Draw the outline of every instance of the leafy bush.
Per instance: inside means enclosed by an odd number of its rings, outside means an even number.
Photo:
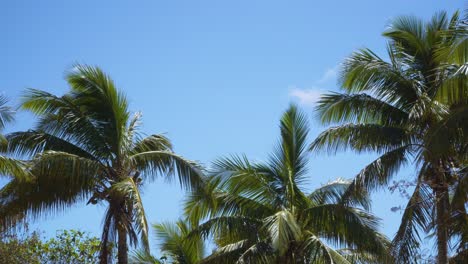
[[[19,264],[28,263],[32,264],[47,263],[54,264],[65,263],[76,264],[97,263],[99,259],[100,240],[96,237],[92,237],[86,232],[75,230],[60,230],[55,237],[45,241],[41,240],[38,232],[29,233],[25,232],[17,234],[0,235],[0,264]]]

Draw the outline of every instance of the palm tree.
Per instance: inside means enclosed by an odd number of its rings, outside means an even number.
[[[158,259],[144,251],[138,251],[133,254],[130,263],[137,264],[161,264],[163,259],[175,264],[197,264],[202,260],[204,253],[204,242],[201,237],[191,234],[192,228],[188,222],[180,220],[174,223],[168,222],[153,225],[154,230],[159,241],[159,246],[162,252],[163,257]]]
[[[39,117],[36,127],[32,130],[7,134],[9,151],[21,156],[26,155],[32,157],[29,163],[32,178],[26,181],[12,180],[0,192],[0,220],[13,225],[18,214],[24,213],[29,218],[55,214],[63,211],[78,202],[85,202],[93,204],[104,203],[107,207],[103,223],[102,244],[100,256],[101,263],[107,263],[112,255],[108,246],[114,241],[118,241],[118,263],[128,263],[128,244],[135,246],[139,240],[144,249],[148,249],[148,226],[140,194],[140,189],[144,183],[152,181],[159,175],[178,178],[182,186],[189,188],[197,186],[201,181],[201,172],[196,164],[174,153],[170,142],[165,136],[155,134],[143,138],[138,132],[141,114],[130,115],[127,100],[122,92],[116,88],[112,79],[98,68],[84,65],[77,65],[66,77],[71,89],[64,96],[56,96],[44,91],[31,89],[27,91],[23,99],[22,108],[29,110]]]
[[[21,180],[25,180],[29,178],[29,175],[26,168],[26,162],[16,159],[10,157],[7,152],[8,142],[4,135],[0,133],[0,154],[0,173],[0,177],[6,177],[9,179]],[[10,107],[6,105],[8,100],[4,96],[0,96],[0,132],[4,129],[7,123],[14,121],[14,110]],[[4,219],[0,219],[0,234],[8,231],[10,226]],[[23,216],[17,214],[15,218],[11,218],[11,221],[16,221]],[[3,202],[0,202],[0,212],[3,206]]]
[[[0,176],[15,177],[22,178],[26,177],[26,173],[24,165],[26,165],[22,161],[10,158],[6,155],[0,155]],[[14,110],[10,107],[6,105],[8,101],[6,97],[0,94],[0,132],[5,128],[6,124],[12,122],[14,119]],[[7,150],[7,140],[4,135],[0,133],[0,152],[3,153]],[[3,229],[3,225],[0,225],[0,233]]]
[[[225,158],[215,162],[211,179],[204,186],[191,193],[187,199],[186,208],[188,219],[192,222],[204,221],[192,233],[206,237],[212,235],[217,246],[216,251],[201,262],[204,263],[378,263],[386,263],[388,241],[376,231],[379,220],[361,208],[369,207],[369,201],[364,193],[352,200],[354,206],[344,204],[341,200],[349,185],[349,181],[337,180],[329,183],[307,194],[303,190],[308,179],[306,151],[307,146],[308,124],[305,116],[293,104],[283,115],[280,123],[281,139],[267,163],[256,163],[249,161],[246,157],[236,156]]]
[[[467,200],[467,189],[459,188],[458,201],[450,200],[452,188],[457,183],[467,182],[466,175],[453,173],[467,165],[467,104],[468,100],[467,73],[468,43],[466,25],[459,20],[457,12],[449,19],[444,11],[435,15],[429,22],[425,23],[416,17],[404,16],[394,19],[383,35],[389,40],[387,48],[389,62],[384,60],[368,49],[362,49],[352,54],[343,64],[340,82],[345,93],[332,93],[322,96],[316,108],[323,124],[338,124],[322,132],[311,145],[311,150],[335,153],[339,150],[351,149],[358,152],[376,151],[380,156],[359,172],[345,197],[351,197],[363,190],[368,191],[387,185],[401,167],[414,159],[419,170],[416,180],[416,187],[403,215],[400,227],[393,241],[393,251],[398,263],[411,263],[418,250],[419,230],[429,228],[433,221],[431,215],[435,214],[434,226],[436,231],[438,254],[437,261],[441,264],[448,264],[449,218],[454,212],[451,203],[465,204]],[[465,206],[458,206],[467,224]]]

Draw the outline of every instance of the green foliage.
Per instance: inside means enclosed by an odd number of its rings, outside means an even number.
[[[204,259],[201,263],[383,263],[389,261],[388,249],[389,243],[385,237],[377,232],[379,221],[376,217],[363,209],[369,205],[369,199],[366,192],[344,199],[350,187],[350,182],[341,179],[327,184],[307,195],[304,190],[307,174],[307,139],[309,128],[305,116],[296,106],[292,105],[283,115],[280,122],[280,141],[267,162],[263,163],[250,162],[246,157],[235,156],[219,160],[214,164],[209,181],[205,185],[189,195],[186,204],[187,219],[196,226],[189,236],[213,237],[217,247],[213,253]]]
[[[387,185],[402,166],[414,161],[419,171],[415,178],[416,187],[403,214],[401,225],[393,241],[392,251],[399,263],[415,263],[414,257],[419,251],[419,243],[423,232],[437,230],[438,259],[440,263],[447,263],[449,236],[455,240],[453,251],[465,252],[468,244],[468,225],[466,207],[468,192],[463,186],[466,181],[466,173],[460,173],[468,163],[468,123],[466,119],[468,111],[468,73],[467,69],[468,31],[466,21],[460,20],[458,12],[449,17],[446,12],[438,12],[427,22],[413,16],[401,16],[393,19],[384,34],[388,41],[387,50],[389,60],[383,59],[369,49],[362,49],[355,52],[345,60],[341,68],[340,81],[343,92],[324,95],[320,100],[316,109],[323,123],[333,125],[318,136],[310,146],[310,150],[334,153],[341,150],[352,150],[358,153],[371,151],[381,155],[360,171],[344,196],[345,200],[351,199],[363,191],[371,191]],[[435,195],[427,195],[431,190]]]
[[[100,240],[95,237],[91,237],[84,232],[75,230],[63,230],[58,233],[56,237],[49,240],[43,243],[40,248],[42,255],[43,262],[48,263],[63,263],[78,264],[85,263],[89,264],[98,262],[99,258],[100,244]]]
[[[22,233],[24,234],[4,234],[0,236],[0,264],[21,264],[25,263],[32,264],[40,264],[42,259],[42,248],[43,244],[38,233],[36,232],[30,234]]]
[[[0,246],[0,264],[38,264],[42,263],[57,264],[67,263],[68,264],[90,264],[99,262],[100,241],[98,238],[89,236],[87,233],[75,230],[62,230],[57,232],[57,236],[45,241],[41,240],[38,232],[34,232],[30,234],[26,232],[12,235],[5,235],[1,237]]]
[[[201,236],[191,233],[193,229],[189,223],[181,220],[174,223],[172,222],[166,222],[152,225],[156,235],[157,241],[162,254],[162,257],[158,259],[145,250],[134,251],[130,259],[130,263],[135,264],[155,264],[166,263],[189,264],[196,264],[201,262],[204,255],[204,242]]]
[[[135,246],[139,243],[148,250],[148,225],[140,194],[141,185],[154,180],[158,176],[177,179],[184,188],[194,188],[202,181],[200,169],[197,164],[174,153],[170,142],[164,135],[151,135],[143,138],[138,131],[142,114],[131,115],[126,97],[115,85],[112,79],[99,68],[85,65],[77,65],[65,76],[71,89],[62,96],[57,96],[44,91],[33,89],[27,90],[22,98],[22,108],[31,112],[39,118],[33,130],[10,133],[7,137],[7,150],[12,155],[30,158],[26,163],[28,179],[15,177],[0,190],[0,218],[1,228],[10,228],[22,220],[51,215],[64,211],[78,202],[92,204],[103,203],[107,204],[101,243],[101,260],[102,264],[112,255],[108,245],[119,240],[118,246],[120,262],[126,262],[128,249],[127,244]],[[0,170],[5,167],[10,175],[18,169],[0,159]]]

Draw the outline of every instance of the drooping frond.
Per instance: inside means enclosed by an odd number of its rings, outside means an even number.
[[[91,194],[99,168],[96,163],[70,154],[49,151],[42,154],[34,161],[29,169],[31,177],[26,180],[12,179],[0,192],[0,221],[3,227],[8,228],[16,224],[19,215],[21,218],[35,219],[47,215],[53,215],[64,211],[79,201],[85,201]],[[67,185],[67,189],[62,187]]]
[[[213,164],[212,174],[216,176],[221,180],[219,184],[221,189],[226,189],[229,193],[241,195],[248,198],[253,199],[264,204],[276,204],[283,192],[281,185],[282,180],[275,173],[271,171],[269,167],[265,168],[261,165],[252,163],[244,156],[232,156],[229,158],[217,159]]]
[[[154,256],[152,255],[148,252],[144,250],[135,250],[130,254],[129,263],[132,264],[163,264],[163,262],[162,262]]]
[[[353,199],[362,195],[361,191],[369,192],[385,185],[389,183],[390,180],[399,170],[403,166],[408,162],[410,151],[411,150],[409,146],[406,146],[397,148],[382,155],[380,157],[373,161],[364,168],[356,175],[348,189],[342,196],[342,202],[348,203]]]
[[[421,239],[420,232],[425,230],[431,220],[431,197],[428,188],[420,182],[416,187],[405,209],[399,229],[392,242],[392,252],[397,262],[410,263],[417,263],[417,259],[414,259],[418,252]]]
[[[86,112],[82,105],[69,94],[59,97],[40,90],[30,89],[23,95],[22,108],[33,112],[40,118],[34,130],[38,133],[48,134],[61,140],[77,146],[87,151],[97,157],[104,158],[109,157],[111,143],[106,140],[106,120],[96,120],[92,118],[92,113]]]
[[[151,179],[158,175],[163,175],[170,181],[175,175],[182,187],[189,189],[196,188],[203,183],[203,175],[201,167],[195,162],[187,159],[170,151],[146,151],[134,154],[129,157],[130,161],[137,170],[144,173],[146,178]]]
[[[349,261],[343,256],[338,252],[324,243],[320,238],[314,235],[310,235],[306,240],[302,249],[310,262],[321,264],[335,263],[340,264],[350,264],[353,263]]]
[[[175,223],[167,222],[153,225],[163,255],[170,257],[174,262],[184,264],[196,264],[203,258],[204,250],[204,246],[203,241],[200,236],[192,233],[192,227],[186,223],[180,220]]]
[[[410,74],[405,72],[406,63],[404,60],[396,64],[387,63],[370,50],[364,49],[352,54],[343,64],[340,80],[342,87],[345,91],[355,93],[366,92],[395,106],[405,111],[410,107],[412,103],[418,99],[419,89],[412,78],[410,78]],[[397,57],[402,55],[396,53],[393,49],[389,48],[390,57]]]
[[[310,194],[308,196],[310,200],[312,200],[314,205],[329,204],[336,204],[341,202],[343,196],[351,185],[352,181],[350,180],[338,179],[331,181],[316,189]],[[358,193],[361,195],[355,195],[353,200],[348,202],[351,205],[356,205],[361,206],[364,208],[370,208],[370,198],[368,194],[364,189]]]
[[[130,255],[130,257],[128,261],[128,263],[133,264],[162,264],[165,262],[163,262],[159,259],[158,259],[150,253],[144,250],[134,250]]]
[[[113,185],[110,190],[110,196],[117,198],[116,201],[120,201],[117,197],[120,197],[127,205],[126,211],[130,215],[131,219],[129,224],[135,227],[136,233],[140,234],[140,240],[144,250],[149,251],[148,233],[148,225],[145,212],[140,194],[138,187],[132,178],[128,177],[123,180]]]
[[[57,151],[64,152],[75,155],[85,158],[94,160],[96,158],[85,150],[69,142],[60,138],[49,134],[31,130],[23,132],[14,132],[7,135],[8,145],[8,152],[20,156],[26,155],[29,156],[33,156],[44,151]]]
[[[6,105],[6,104],[8,101],[6,97],[2,95],[0,95],[0,131],[4,129],[6,124],[13,121],[14,119],[14,112],[12,108]]]
[[[92,161],[66,153],[49,151],[41,154],[28,165],[28,179],[13,178],[0,192],[0,201],[1,205],[0,214],[0,221],[4,223],[2,226],[8,228],[15,224],[18,217],[23,218],[34,219],[46,215],[59,213],[69,208],[78,201],[84,201],[90,196],[95,183],[96,177],[99,171],[99,165]],[[67,185],[67,189],[62,187]]]
[[[131,149],[131,153],[135,154],[143,152],[152,151],[171,151],[172,149],[172,145],[169,139],[163,135],[154,134],[140,140],[136,141],[132,150]]]
[[[203,223],[194,228],[191,235],[200,235],[204,238],[206,238],[211,234],[220,235],[224,237],[239,238],[244,239],[257,237],[257,233],[263,223],[261,219],[259,219],[247,216],[237,215],[227,216],[214,217],[209,219]]]
[[[109,206],[106,211],[105,216],[103,222],[103,229],[101,237],[100,254],[99,252],[100,264],[108,263],[112,263],[113,253],[113,246],[117,240],[117,225],[115,215],[117,213],[114,207]]]
[[[353,249],[345,248],[347,249],[342,249],[336,250],[338,253],[351,263],[356,264],[381,264],[382,260],[374,255],[372,254],[368,254],[361,252],[357,251]],[[383,263],[394,263],[390,259],[387,261]]]
[[[379,224],[379,219],[372,215],[362,210],[352,208],[338,204],[326,204],[312,207],[304,211],[304,221],[308,224],[308,229],[326,239],[335,246],[356,248],[360,252],[364,252],[371,253],[382,261],[389,259],[387,248],[389,243],[386,238],[376,231]]]
[[[25,181],[30,180],[32,176],[31,176],[27,166],[27,162],[20,160],[15,159],[0,155],[0,177],[5,176],[8,178],[14,178],[21,181]]]
[[[383,153],[401,147],[405,144],[411,144],[411,139],[407,132],[404,128],[396,127],[389,127],[376,124],[346,124],[341,126],[329,128],[323,132],[314,140],[310,146],[310,151],[326,151],[331,154],[333,154],[339,151],[353,150],[358,152],[364,152],[375,151],[379,153]]]
[[[332,93],[321,96],[316,108],[317,112],[323,124],[350,122],[357,123],[373,123],[387,125],[400,125],[406,121],[408,117],[408,113],[399,108],[384,101],[363,93],[357,94],[351,94]]]
[[[271,244],[265,241],[260,241],[252,245],[245,250],[243,252],[239,257],[238,261],[236,263],[244,264],[251,263],[270,263],[274,261],[275,257],[275,252],[273,248],[272,249]]]

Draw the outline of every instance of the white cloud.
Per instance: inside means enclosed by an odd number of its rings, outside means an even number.
[[[319,80],[314,83],[318,86],[313,86],[307,89],[302,89],[292,86],[289,89],[289,97],[293,98],[294,100],[298,101],[299,104],[310,107],[314,106],[315,104],[320,98],[322,94],[326,93],[326,90],[319,88],[326,84],[330,81],[336,79],[338,70],[338,65],[334,67],[327,69]]]
[[[322,84],[327,82],[336,78],[337,74],[338,66],[335,66],[335,67],[327,69],[323,75],[317,82],[317,83]]]
[[[295,87],[291,87],[290,89],[289,96],[293,98],[299,102],[299,104],[307,106],[314,106],[314,105],[319,99],[323,91],[319,89],[313,89],[315,88],[309,89],[299,89]]]

